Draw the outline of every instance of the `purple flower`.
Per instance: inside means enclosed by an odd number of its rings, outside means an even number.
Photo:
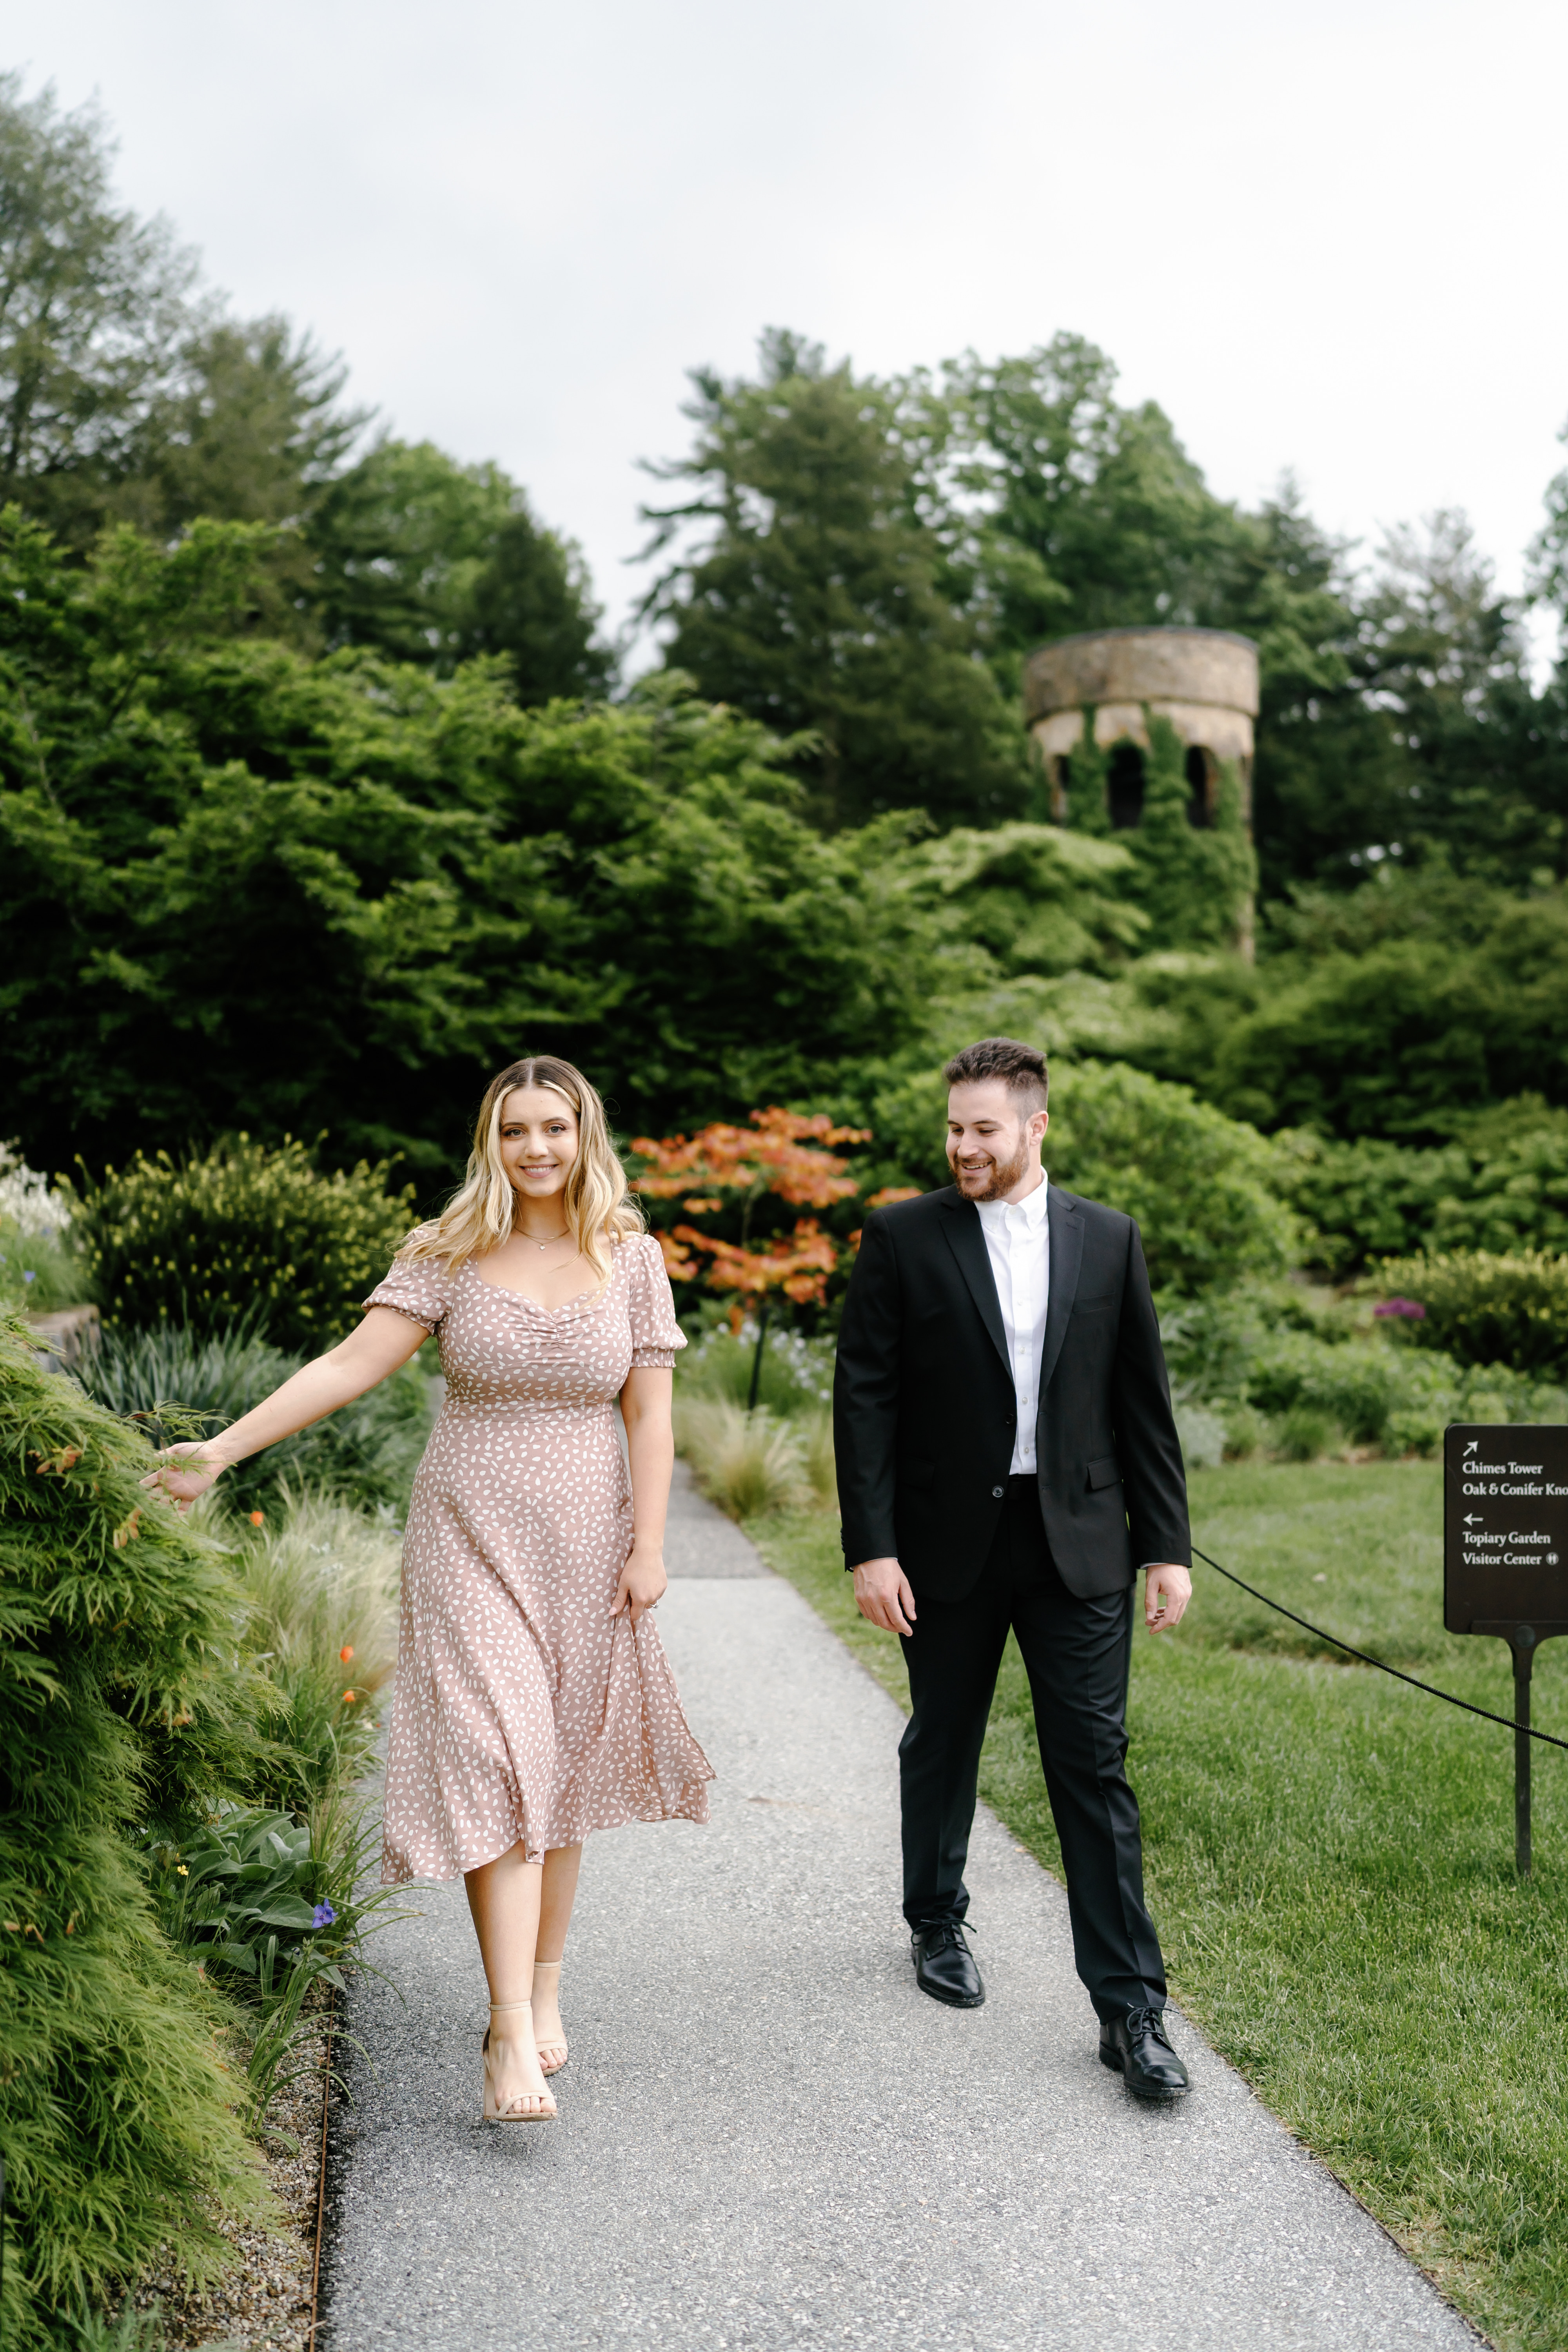
[[[27,1269],[23,1271],[23,1280],[25,1284],[31,1284],[37,1280],[37,1274],[35,1270]]]
[[[1396,1297],[1378,1303],[1373,1309],[1376,1318],[1395,1318],[1413,1320],[1426,1319],[1426,1310],[1422,1304],[1406,1298]]]
[[[312,1920],[312,1927],[317,1929],[335,1924],[337,1915],[330,1902],[324,1901],[315,1906]]]

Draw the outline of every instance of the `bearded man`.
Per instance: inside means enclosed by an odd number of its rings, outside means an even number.
[[[836,1373],[835,1427],[845,1550],[862,1614],[902,1640],[912,1709],[900,1748],[905,1916],[921,1990],[955,2007],[978,2007],[985,1992],[962,1927],[970,1901],[963,1879],[983,1738],[1007,1633],[1015,1631],[1029,1677],[1045,1779],[1065,1865],[1076,1965],[1100,2021],[1100,2057],[1142,2098],[1176,2098],[1189,2080],[1163,2030],[1163,1961],[1143,1897],[1138,1805],[1123,1770],[1135,1570],[1143,1570],[1145,1624],[1158,1633],[1178,1622],[1192,1594],[1184,1473],[1139,1229],[1131,1216],[1048,1185],[1040,1153],[1048,1123],[1047,1060],[1035,1047],[997,1037],[970,1046],[947,1064],[950,1186],[888,1207],[868,1218],[844,1312]]]

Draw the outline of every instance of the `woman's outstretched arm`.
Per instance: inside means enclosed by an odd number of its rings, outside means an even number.
[[[371,1389],[408,1361],[429,1335],[423,1326],[391,1307],[372,1307],[355,1330],[325,1354],[302,1367],[261,1403],[211,1439],[180,1444],[166,1449],[164,1463],[141,1482],[173,1496],[181,1509],[207,1489],[226,1467],[310,1425]]]
[[[629,1611],[634,1627],[642,1612],[655,1604],[666,1590],[668,1579],[663,1561],[663,1545],[674,1456],[672,1431],[672,1372],[660,1367],[643,1367],[631,1370],[619,1399],[626,1432],[633,1502],[634,1542],[620,1578],[613,1614]]]

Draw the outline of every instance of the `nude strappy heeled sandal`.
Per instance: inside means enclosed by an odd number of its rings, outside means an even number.
[[[483,2121],[508,2124],[542,2123],[556,2120],[556,2103],[549,2094],[518,2093],[505,2110],[497,2103],[489,2048],[494,2019],[499,2015],[526,2011],[529,2019],[528,2032],[531,2037],[531,2001],[508,2004],[490,2004],[491,2026],[486,2030],[481,2047],[484,2067]],[[542,2096],[548,2100],[548,2105],[527,2112],[511,2112],[517,2099]]]
[[[569,2045],[563,2027],[557,2036],[536,2038],[536,2047],[540,2051],[542,2074],[548,2077],[559,2073],[567,2063]],[[540,1978],[544,1977],[552,1980],[544,1989],[555,1992],[559,2015],[559,1988],[563,1962],[541,1963],[535,1960],[533,1972],[536,1987]],[[561,2056],[552,2064],[543,2063],[542,2053],[546,2049],[560,2049]]]

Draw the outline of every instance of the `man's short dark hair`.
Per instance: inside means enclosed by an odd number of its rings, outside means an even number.
[[[945,1064],[943,1077],[949,1087],[1000,1077],[1014,1094],[1032,1097],[1031,1110],[1048,1108],[1048,1074],[1046,1055],[1041,1050],[1007,1037],[984,1039],[962,1050]]]

